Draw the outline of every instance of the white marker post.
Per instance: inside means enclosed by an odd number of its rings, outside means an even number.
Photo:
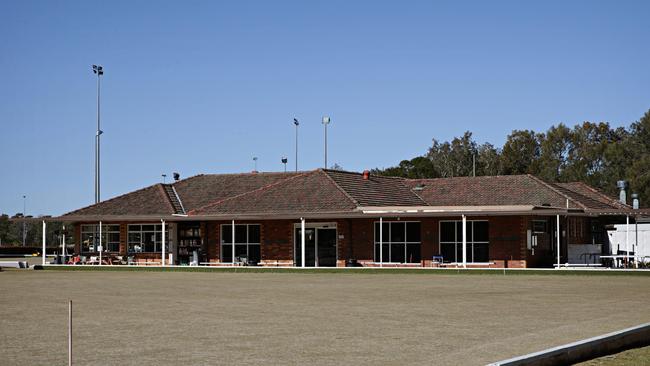
[[[69,309],[68,313],[69,317],[68,328],[68,365],[71,366],[72,364],[72,302],[73,301],[69,300]]]

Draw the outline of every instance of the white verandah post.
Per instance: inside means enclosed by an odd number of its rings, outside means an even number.
[[[99,221],[99,241],[97,249],[98,249],[99,253],[99,265],[102,265],[102,254],[103,250],[102,243],[102,223],[103,222]]]
[[[42,265],[45,265],[46,263],[46,222],[44,219],[42,222],[43,229],[42,238]]]
[[[161,219],[162,229],[162,242],[161,247],[162,245],[161,252],[161,266],[165,266],[165,259],[166,251],[165,253],[166,233],[166,223],[164,219]]]
[[[380,259],[380,267],[383,267],[383,217],[380,217],[379,226],[380,224],[380,238],[379,242],[380,246],[379,245]]]
[[[626,242],[626,258],[625,262],[626,264],[626,268],[629,264],[630,257],[629,240],[629,215],[626,215],[626,234],[625,238]]]
[[[301,217],[301,267],[306,267],[305,261],[306,259],[306,252],[305,254],[306,246],[305,219]]]
[[[235,264],[235,221],[233,218],[232,222],[232,226],[231,241],[232,243],[231,252],[232,260],[231,258],[232,266],[236,265]]]
[[[466,268],[467,264],[467,229],[466,231],[467,225],[467,219],[465,215],[462,215],[462,255],[463,267]]]
[[[560,216],[558,213],[557,218],[557,226],[556,230],[557,240],[557,268],[559,271],[560,267],[560,238],[561,234],[560,229]]]

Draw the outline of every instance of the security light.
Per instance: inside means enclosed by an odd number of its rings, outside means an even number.
[[[299,121],[295,118],[293,120],[295,125],[298,126],[299,125]]]

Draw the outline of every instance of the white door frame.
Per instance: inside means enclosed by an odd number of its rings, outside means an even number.
[[[336,241],[335,245],[336,251],[336,261],[338,261],[338,252],[339,248],[338,243],[338,230],[336,222],[305,222],[305,229],[315,229],[315,239],[315,263],[314,267],[319,267],[318,258],[318,229],[332,229],[336,230]],[[298,237],[295,236],[296,229],[301,229],[301,223],[294,223],[293,228],[294,243],[293,241],[294,248],[293,252],[294,262],[294,267],[297,262],[296,256],[296,252],[295,248],[298,243]]]

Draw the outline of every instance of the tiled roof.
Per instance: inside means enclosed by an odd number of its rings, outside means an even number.
[[[568,197],[546,183],[530,175],[512,175],[508,176],[489,176],[422,179],[414,179],[404,181],[421,197],[431,206],[484,206],[517,205],[547,206],[556,207],[566,207],[566,201]],[[576,202],[570,201],[568,205],[572,208],[581,208]]]
[[[585,208],[587,210],[596,210],[629,209],[630,207],[621,203],[614,198],[609,196],[602,192],[581,182],[572,182],[568,183],[557,183],[551,184],[563,193],[572,198],[571,199],[581,203]]]
[[[568,200],[569,208],[589,211],[630,209],[612,198],[582,183],[547,183],[531,175],[464,177],[428,179],[408,179],[370,175],[366,181],[361,173],[319,169],[306,172],[274,173],[220,174],[199,175],[166,185],[157,184],[68,213],[62,217],[77,220],[102,216],[166,216],[174,214],[201,215],[254,215],[355,212],[359,207],[422,206],[547,206],[565,209]]]
[[[323,171],[360,206],[419,206],[428,205],[418,195],[414,193],[406,183],[404,179],[391,177],[385,177],[374,175],[370,175],[368,180],[364,180],[362,174],[358,173],[330,170]]]
[[[356,205],[335,183],[330,180],[321,169],[292,176],[283,180],[279,180],[271,184],[237,196],[220,200],[206,206],[189,212],[190,215],[238,214],[264,213],[266,214],[295,213],[341,212],[354,210]]]
[[[176,213],[174,208],[168,197],[162,184],[156,184],[151,186],[119,196],[106,200],[96,204],[67,213],[62,217],[87,216],[112,215],[168,215]]]
[[[294,172],[289,172],[285,173],[253,173],[231,174],[207,174],[194,176],[177,182],[173,184],[175,189],[179,196],[186,211],[190,211],[207,205],[211,203],[252,191],[299,174]]]

